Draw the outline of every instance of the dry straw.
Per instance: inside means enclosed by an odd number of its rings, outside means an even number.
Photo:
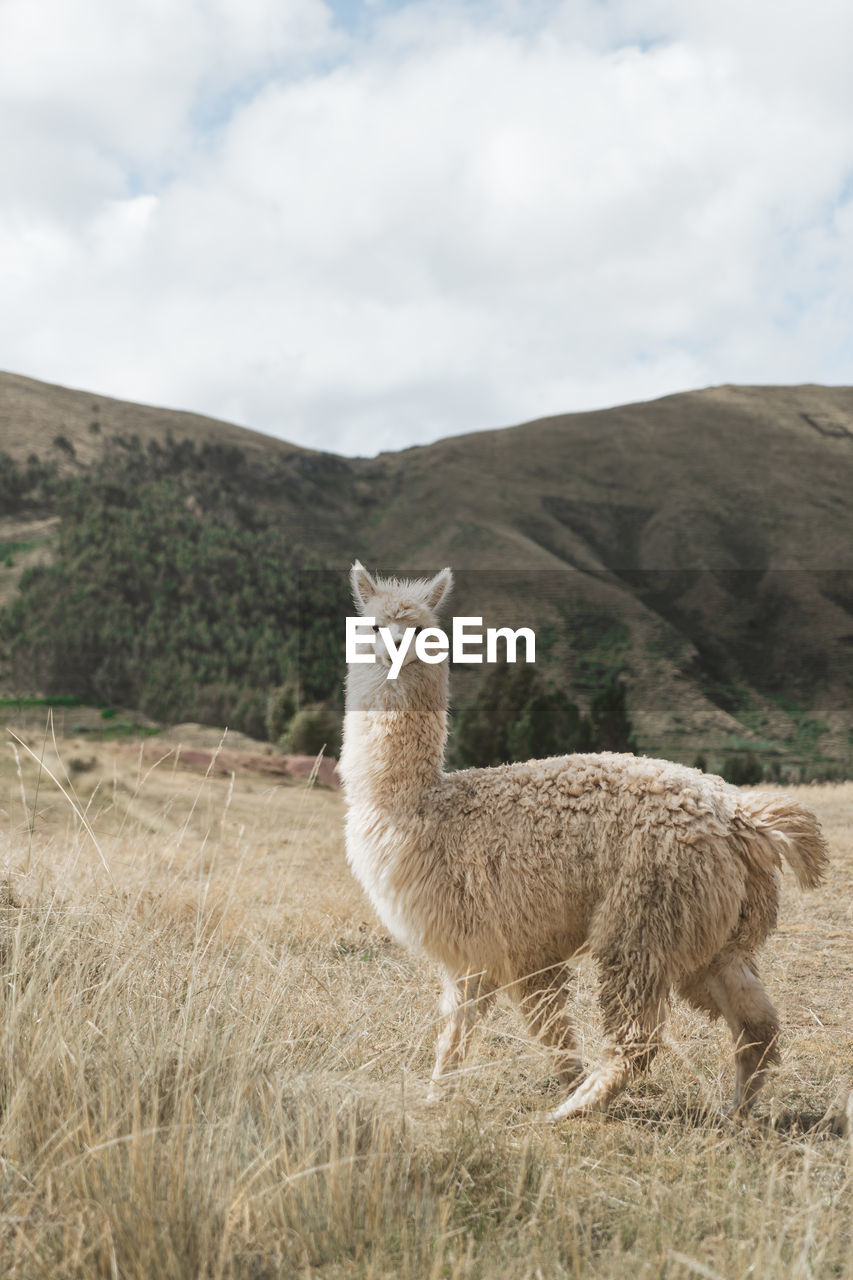
[[[851,1277],[849,1148],[834,1101],[849,1087],[850,889],[853,878],[853,784],[809,792],[835,849],[828,892],[802,897],[786,892],[783,930],[770,942],[764,961],[787,1028],[781,1066],[754,1122],[742,1128],[717,1115],[732,1074],[722,1031],[681,1007],[669,1027],[670,1049],[643,1084],[622,1097],[611,1112],[560,1130],[540,1119],[555,1097],[546,1058],[525,1040],[515,1011],[501,1004],[482,1031],[456,1101],[442,1112],[424,1105],[434,1024],[434,972],[387,939],[351,881],[343,861],[340,796],[319,787],[271,787],[245,776],[204,778],[168,763],[141,774],[135,754],[99,743],[94,768],[68,784],[52,742],[40,763],[19,729],[5,765],[4,889],[0,903],[3,1023],[0,1063],[0,1274],[19,1277],[122,1278],[392,1277],[396,1280],[565,1277]],[[600,1047],[592,973],[582,961],[574,997],[590,1055]],[[42,768],[37,812],[29,801]]]

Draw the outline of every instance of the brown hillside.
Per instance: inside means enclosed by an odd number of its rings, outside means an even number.
[[[426,569],[450,562],[460,573],[456,610],[483,614],[489,622],[536,621],[550,647],[543,655],[546,670],[585,704],[604,678],[617,672],[627,685],[642,747],[691,758],[699,748],[720,754],[744,746],[782,757],[810,757],[849,766],[853,712],[853,528],[849,496],[853,489],[853,389],[817,387],[720,387],[602,411],[558,416],[502,430],[479,432],[372,458],[347,459],[310,451],[213,419],[119,402],[2,373],[0,380],[1,447],[20,457],[34,451],[71,469],[93,459],[111,436],[174,437],[239,445],[282,475],[274,514],[294,540],[341,569],[356,555],[382,569]],[[464,700],[474,677],[460,671],[454,685]],[[59,435],[69,440],[75,453],[55,443]]]
[[[129,437],[135,435],[145,444],[152,439],[162,440],[170,431],[176,438],[191,437],[194,441],[234,445],[247,450],[282,453],[308,453],[297,446],[233,424],[191,413],[126,402],[86,391],[75,390],[0,371],[0,447],[20,461],[33,452],[44,459],[51,457],[68,465],[71,459],[70,454],[56,443],[59,436],[71,442],[78,463],[89,463],[99,455],[105,441],[116,436]]]

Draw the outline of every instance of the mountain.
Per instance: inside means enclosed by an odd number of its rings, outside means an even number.
[[[356,556],[382,570],[426,570],[449,562],[458,574],[455,610],[483,616],[488,625],[536,625],[543,671],[583,706],[609,678],[624,683],[640,748],[690,760],[701,750],[714,759],[745,749],[772,761],[850,770],[853,721],[853,518],[853,388],[723,386],[602,411],[564,415],[366,458],[348,458],[300,448],[217,420],[136,405],[0,373],[0,446],[21,463],[33,453],[67,477],[87,472],[113,441],[193,440],[197,446],[241,450],[241,493],[299,549],[340,570]],[[47,506],[0,517],[0,541],[19,548],[0,574],[0,599],[10,600],[22,568],[50,556],[57,515]],[[470,698],[478,673],[464,668],[453,673],[457,700]]]

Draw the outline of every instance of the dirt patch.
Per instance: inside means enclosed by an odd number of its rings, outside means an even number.
[[[118,751],[135,755],[150,766],[157,763],[219,775],[254,774],[282,781],[314,777],[316,784],[337,789],[340,785],[334,759],[327,757],[316,758],[309,756],[272,754],[264,752],[211,748],[185,745],[181,742],[171,744],[164,740],[165,734],[140,744],[121,744]]]
[[[152,740],[158,743],[163,742],[178,744],[186,748],[209,750],[225,747],[233,751],[271,755],[275,753],[275,747],[269,742],[259,740],[233,729],[214,727],[193,722],[184,722],[164,729]]]

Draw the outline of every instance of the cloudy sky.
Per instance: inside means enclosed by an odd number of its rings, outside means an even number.
[[[209,413],[316,447],[363,454],[552,413],[614,404],[722,382],[853,382],[853,4],[842,0],[447,0],[0,0],[0,368],[109,395]]]

